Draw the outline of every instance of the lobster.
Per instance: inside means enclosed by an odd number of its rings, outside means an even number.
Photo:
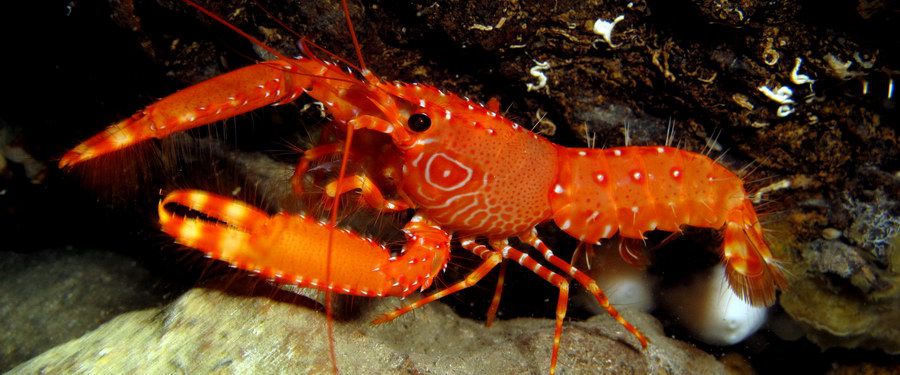
[[[336,198],[329,223],[282,213],[271,216],[249,205],[204,191],[178,190],[170,193],[158,204],[161,229],[182,244],[204,251],[210,256],[280,282],[356,296],[403,296],[429,287],[450,259],[451,239],[456,239],[462,248],[480,257],[482,263],[461,281],[378,318],[376,324],[390,321],[416,308],[474,285],[505,260],[516,261],[559,289],[550,371],[555,373],[570,284],[567,274],[591,293],[601,306],[646,348],[649,340],[614,308],[598,285],[589,276],[556,255],[538,236],[535,226],[550,221],[571,236],[590,245],[620,234],[623,238],[644,239],[644,233],[655,230],[678,232],[682,225],[719,229],[723,234],[721,253],[729,283],[739,296],[755,305],[773,305],[777,289],[787,287],[779,264],[769,249],[754,208],[739,176],[705,155],[666,146],[620,147],[607,149],[571,148],[557,145],[502,116],[496,102],[486,106],[427,85],[383,81],[365,67],[348,15],[348,22],[361,63],[355,69],[322,60],[308,51],[298,58],[288,58],[190,0],[184,1],[279,57],[209,79],[159,100],[71,149],[59,160],[61,169],[152,139],[223,120],[264,106],[288,103],[305,94],[322,103],[337,129],[347,132],[344,139],[306,149],[291,180],[295,191],[303,192],[303,178],[312,163],[333,155],[342,155],[341,172],[324,190],[332,198],[357,190],[367,205],[386,212],[416,211],[403,230],[407,241],[399,256],[376,242],[335,226]],[[555,270],[509,244],[513,236],[537,250]],[[177,205],[202,214],[204,218],[180,216],[171,207]],[[492,321],[498,303],[502,277],[487,317]],[[641,263],[640,254],[619,251],[629,263]],[[364,142],[353,143],[355,131]]]

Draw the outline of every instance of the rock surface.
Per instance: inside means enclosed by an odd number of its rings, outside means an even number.
[[[323,314],[306,307],[262,296],[240,296],[212,289],[197,288],[190,291],[167,307],[124,314],[80,338],[53,349],[14,369],[12,374],[51,373],[143,373],[154,374],[189,373],[328,373],[330,369]],[[373,326],[367,323],[378,313],[398,305],[397,300],[385,300],[369,309],[360,318],[335,324],[335,339],[339,366],[343,373],[420,374],[540,374],[548,371],[553,324],[552,320],[523,318],[498,322],[489,329],[477,322],[459,318],[443,304],[435,303],[387,324]],[[626,311],[625,316],[648,335],[652,343],[647,351],[640,350],[635,340],[609,317],[599,316],[583,322],[566,322],[559,365],[560,373],[593,373],[598,374],[657,373],[721,374],[725,367],[713,357],[687,344],[665,337],[655,319],[647,315]]]
[[[4,252],[0,260],[0,319],[9,326],[0,331],[0,371],[4,371],[53,347],[78,337],[122,313],[163,303],[166,299],[157,284],[158,280],[132,259],[109,252],[90,250],[58,249],[25,254]]]

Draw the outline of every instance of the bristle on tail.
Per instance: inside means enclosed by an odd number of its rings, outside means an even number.
[[[744,300],[755,306],[771,306],[776,301],[776,289],[785,289],[787,284],[779,264],[772,255],[767,244],[764,240],[762,230],[754,213],[741,210],[736,217],[725,224],[722,252],[723,262],[726,266],[726,276],[734,292]]]

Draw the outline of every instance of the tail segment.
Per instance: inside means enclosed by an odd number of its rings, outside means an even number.
[[[753,305],[758,306],[769,306],[775,303],[776,296],[776,288],[785,289],[787,284],[779,265],[771,253],[768,245],[764,239],[762,229],[752,204],[749,200],[745,200],[744,204],[732,210],[729,214],[725,224],[722,255],[726,268],[726,276],[734,292]]]

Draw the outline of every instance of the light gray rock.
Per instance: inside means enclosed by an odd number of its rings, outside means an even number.
[[[56,373],[143,373],[147,374],[202,373],[327,373],[331,371],[324,314],[299,304],[281,301],[277,298],[242,296],[211,289],[196,288],[190,291],[169,306],[124,314],[80,338],[53,349],[14,369],[13,374]],[[524,318],[498,322],[490,329],[475,321],[459,318],[445,304],[433,303],[389,323],[375,326],[368,323],[375,316],[402,304],[398,299],[383,299],[356,318],[335,323],[335,341],[339,369],[346,374],[465,374],[480,373],[503,374],[548,373],[553,329],[552,320]],[[567,322],[564,328],[558,373],[682,373],[701,374],[724,373],[724,368],[714,357],[687,344],[665,337],[658,323],[649,315],[627,311],[623,314],[650,337],[651,347],[643,351],[634,338],[610,318],[601,315],[583,322]]]

